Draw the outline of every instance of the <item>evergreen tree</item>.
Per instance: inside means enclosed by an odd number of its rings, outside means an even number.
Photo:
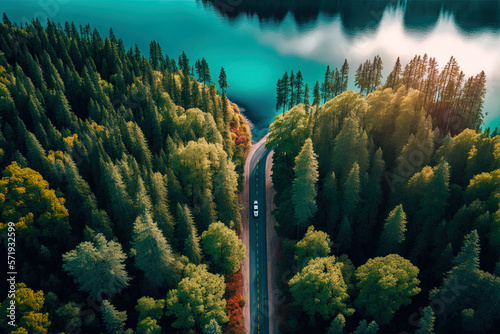
[[[293,71],[291,71],[290,76],[289,82],[290,86],[290,97],[288,107],[290,109],[294,106],[296,105],[297,101],[296,102],[295,89],[295,76]]]
[[[104,322],[106,326],[106,332],[109,334],[115,334],[115,333],[119,334],[124,332],[124,328],[127,318],[126,311],[117,311],[113,305],[107,300],[103,300],[100,309],[102,313],[102,317]]]
[[[406,215],[401,204],[395,207],[395,209],[390,212],[383,229],[380,239],[379,250],[379,254],[384,255],[394,253],[398,253],[401,249],[402,244],[405,239],[406,226],[407,222],[406,219]]]
[[[395,89],[395,87],[399,84],[401,71],[401,67],[400,58],[398,57],[396,62],[391,72],[388,76],[385,84],[385,88],[390,88]]]
[[[310,96],[308,84],[305,84],[304,93],[304,101],[303,99],[304,109],[308,112],[309,112],[310,106]]]
[[[368,325],[366,320],[361,320],[363,321],[360,321],[359,325],[353,333],[354,334],[375,334],[377,333],[379,328],[378,324],[374,321],[373,321],[369,324]]]
[[[151,215],[147,211],[137,217],[134,224],[133,231],[133,237],[131,254],[135,257],[135,263],[136,267],[143,271],[149,282],[154,286],[159,287],[165,284],[174,284],[178,279],[178,275],[174,258],[170,246],[152,219]]]
[[[227,78],[226,73],[223,67],[222,67],[220,71],[219,77],[219,81],[218,81],[220,89],[221,89],[223,93],[225,93],[227,88],[229,87],[227,82]]]
[[[281,80],[282,79],[278,79],[276,86],[276,111],[278,112],[283,104],[283,92]]]
[[[343,92],[347,90],[348,84],[349,66],[349,65],[346,58],[340,70],[341,76],[341,92]]]
[[[199,264],[201,260],[201,250],[199,244],[200,239],[198,236],[194,222],[190,211],[187,205],[182,206],[179,202],[177,206],[178,224],[178,239],[183,247],[179,247],[182,249],[184,255],[186,255],[192,263]]]
[[[295,173],[295,178],[293,182],[292,201],[294,206],[297,229],[297,237],[298,239],[300,227],[305,226],[308,220],[313,217],[317,210],[316,200],[317,190],[316,184],[319,176],[318,171],[318,167],[317,156],[313,149],[312,141],[309,137],[305,142],[299,154],[295,159],[295,165],[294,169]]]
[[[295,103],[298,104],[303,100],[304,88],[304,84],[302,75],[301,71],[298,71],[296,75],[294,84],[295,90]],[[307,112],[307,107],[306,110]]]
[[[289,105],[289,101],[291,93],[290,94],[289,79],[288,74],[289,73],[285,72],[281,80],[281,91],[282,97],[281,104],[283,107],[283,111],[284,113],[286,109]]]
[[[433,310],[431,306],[429,306],[423,309],[423,315],[418,324],[418,328],[415,332],[415,334],[433,334],[434,332],[434,319],[435,319]]]
[[[320,107],[319,106],[321,102],[320,91],[319,83],[320,82],[316,81],[313,91],[313,101],[312,105]]]
[[[321,98],[323,99],[323,103],[324,103],[331,98],[331,93],[332,89],[330,80],[331,74],[330,68],[329,65],[328,65],[326,70],[324,80],[321,86]]]
[[[356,210],[361,200],[360,195],[360,188],[359,167],[358,163],[354,163],[353,166],[344,183],[342,186],[343,199],[342,200],[342,207],[344,216],[348,217],[352,217]]]
[[[332,321],[329,327],[327,334],[342,334],[344,333],[345,321],[346,323],[345,317],[341,314],[339,313]]]
[[[112,296],[127,286],[130,279],[127,274],[124,263],[126,256],[123,252],[120,244],[114,241],[107,241],[102,234],[97,234],[93,241],[86,241],[81,243],[73,250],[63,255],[63,269],[68,271],[69,275],[74,276],[74,281],[80,285],[80,290],[87,292],[94,298],[101,299],[104,293]]]
[[[211,319],[209,324],[205,325],[203,334],[222,334],[222,330],[219,325],[215,319]]]

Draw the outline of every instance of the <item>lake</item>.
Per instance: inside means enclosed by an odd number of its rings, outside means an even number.
[[[479,7],[475,4],[468,6],[469,1],[457,1],[450,7],[439,2],[411,1],[350,1],[343,5],[326,5],[320,0],[317,6],[307,4],[309,11],[302,11],[298,5],[288,8],[291,2],[286,2],[270,14],[258,6],[259,1],[231,0],[229,8],[193,0],[141,1],[45,0],[3,0],[1,11],[5,11],[12,22],[21,22],[36,17],[44,24],[47,18],[57,22],[74,21],[77,26],[88,24],[97,28],[103,37],[107,36],[110,26],[117,37],[122,38],[127,48],[136,44],[148,56],[149,41],[156,40],[170,57],[176,57],[185,50],[193,66],[196,59],[205,57],[210,66],[212,78],[216,82],[221,66],[226,69],[229,84],[228,97],[245,109],[244,113],[254,124],[254,137],[263,136],[276,115],[275,106],[275,93],[276,81],[286,71],[302,71],[305,81],[312,88],[316,80],[322,81],[327,64],[334,68],[340,67],[346,57],[350,65],[349,89],[354,89],[354,73],[359,64],[379,54],[384,62],[384,78],[391,70],[397,57],[405,64],[416,54],[434,56],[442,69],[452,54],[468,78],[484,70],[487,76],[487,91],[483,111],[488,113],[484,124],[493,128],[500,125],[500,48],[499,10],[497,5]],[[473,1],[482,4],[489,2]],[[304,2],[310,4],[316,1]]]

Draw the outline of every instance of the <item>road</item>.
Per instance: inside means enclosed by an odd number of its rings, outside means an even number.
[[[267,265],[266,215],[265,173],[266,167],[266,158],[270,152],[263,143],[255,151],[250,162],[249,193],[249,245],[250,289],[250,323],[251,329],[250,334],[269,334],[268,286]],[[259,210],[259,214],[256,219],[253,214],[253,204],[254,200],[258,200]]]

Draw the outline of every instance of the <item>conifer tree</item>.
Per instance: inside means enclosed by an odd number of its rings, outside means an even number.
[[[162,286],[163,284],[172,285],[178,280],[178,276],[175,259],[170,246],[161,232],[153,221],[149,212],[145,211],[135,221],[133,229],[133,237],[131,254],[135,257],[135,263],[136,267],[143,271],[145,276],[152,285],[158,287]]]
[[[313,91],[313,101],[312,105],[320,107],[319,106],[321,102],[320,90],[319,83],[320,82],[316,81]]]
[[[178,240],[181,246],[180,249],[182,249],[184,255],[188,257],[192,263],[199,264],[201,260],[201,250],[199,244],[200,239],[197,234],[196,228],[190,211],[187,205],[182,206],[179,202],[177,205],[178,225]]]
[[[304,93],[304,101],[303,99],[304,109],[307,111],[305,112],[309,112],[310,106],[310,94],[308,84],[305,84]]]
[[[428,306],[423,309],[423,315],[418,324],[418,328],[415,332],[415,334],[433,334],[434,332],[434,319],[435,319],[433,310],[431,306]]]
[[[385,224],[380,238],[379,249],[379,255],[385,255],[393,253],[398,253],[401,249],[402,244],[405,239],[406,225],[407,224],[405,211],[403,211],[403,207],[400,203],[395,209],[390,212]]]
[[[329,327],[327,334],[342,334],[344,333],[345,321],[346,323],[345,317],[341,314],[339,313],[332,321]]]
[[[126,311],[119,311],[107,300],[103,300],[100,309],[102,313],[102,317],[104,322],[106,326],[106,331],[108,334],[123,333],[123,332],[127,318]]]
[[[349,69],[349,65],[347,61],[347,59],[346,58],[340,70],[341,76],[341,92],[343,92],[347,90],[348,84]]]
[[[113,295],[120,291],[127,286],[130,280],[125,269],[125,263],[126,256],[123,252],[120,244],[114,241],[107,241],[102,234],[97,234],[92,241],[86,241],[81,243],[73,250],[63,255],[63,269],[69,272],[69,275],[74,276],[74,281],[80,285],[80,290],[87,292],[93,297],[99,299],[103,297],[103,293]]]
[[[227,88],[229,87],[227,82],[227,78],[226,73],[223,67],[222,67],[220,71],[219,77],[219,81],[218,81],[220,89],[222,90],[222,93],[225,93]]]
[[[342,208],[344,215],[348,217],[352,217],[356,210],[361,200],[360,193],[360,186],[359,167],[358,163],[354,163],[351,170],[347,176],[342,188],[343,197],[342,198]]]
[[[295,165],[294,169],[295,173],[295,178],[293,182],[292,201],[294,206],[297,229],[297,239],[298,237],[300,228],[306,225],[308,220],[313,217],[317,210],[316,200],[317,190],[316,184],[319,176],[318,171],[318,167],[317,156],[314,151],[311,138],[307,138],[299,154],[295,159]]]

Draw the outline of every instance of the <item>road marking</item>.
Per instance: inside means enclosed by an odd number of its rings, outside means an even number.
[[[260,321],[260,316],[258,316],[258,321]]]
[[[258,170],[259,166],[259,165],[257,165],[256,167]]]
[[[257,269],[257,276],[259,274]]]
[[[258,249],[257,251],[257,256],[258,254]]]
[[[259,301],[259,296],[257,296],[257,300]]]
[[[256,195],[258,195],[258,191],[256,191]]]
[[[258,264],[257,262],[257,269],[259,265]]]
[[[259,294],[259,289],[257,289],[257,293]]]
[[[258,177],[256,177],[256,181],[258,181]]]
[[[256,222],[256,227],[258,227],[258,222]]]
[[[258,183],[256,183],[256,187],[258,188]]]
[[[257,282],[259,282],[259,278],[257,278]]]

